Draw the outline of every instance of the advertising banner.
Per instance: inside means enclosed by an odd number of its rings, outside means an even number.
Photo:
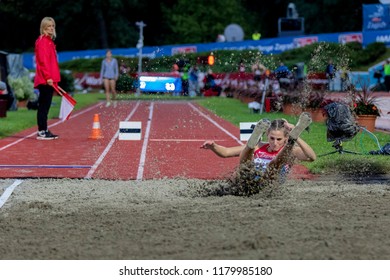
[[[363,5],[363,31],[372,31],[389,29],[390,27],[390,22],[389,5],[375,4],[370,4],[368,5]]]

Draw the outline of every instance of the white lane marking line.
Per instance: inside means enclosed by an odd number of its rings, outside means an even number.
[[[32,133],[6,145],[0,148],[0,151],[2,151],[12,146],[17,144],[22,141],[35,135],[36,135],[37,132],[34,132]],[[81,111],[78,113],[73,115],[72,118],[76,117],[89,111],[97,107],[101,105],[99,104],[103,102],[99,102],[99,103],[93,106]],[[55,126],[64,122],[61,120],[58,121],[48,126],[48,128],[54,127]]]
[[[16,180],[11,186],[7,187],[5,191],[3,193],[0,198],[0,208],[2,208],[2,207],[6,202],[11,195],[15,188],[23,182],[23,180]]]
[[[150,132],[152,118],[153,116],[154,102],[152,102],[150,106],[149,114],[146,131],[145,132],[144,140],[141,153],[139,165],[137,175],[137,180],[142,180],[143,176],[144,169],[146,156],[146,151],[148,143]]]
[[[116,139],[119,135],[119,130],[117,130],[117,131],[111,139],[110,141],[103,152],[98,159],[93,165],[87,174],[84,178],[87,179],[91,179],[92,176],[107,154],[112,147]],[[134,114],[138,108],[140,103],[140,101],[138,101],[135,106],[126,118],[125,121],[128,121]]]
[[[149,139],[149,141],[154,142],[173,142],[203,142],[210,139]],[[213,141],[221,142],[224,141],[230,141],[226,139],[213,139]]]
[[[205,114],[197,108],[191,103],[188,103],[188,105],[194,109],[196,111],[202,116],[208,120],[218,128],[224,132],[229,136],[235,140],[235,141],[241,145],[243,145],[243,142],[242,142],[236,137],[220,125],[210,117]]]
[[[5,168],[27,168],[25,169],[34,168],[43,168],[41,169],[48,168],[58,169],[65,168],[89,168],[92,166],[88,165],[25,165],[21,164],[23,165],[0,165],[0,169]]]

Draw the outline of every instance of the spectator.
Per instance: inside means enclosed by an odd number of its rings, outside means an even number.
[[[240,73],[245,73],[246,69],[246,68],[245,64],[243,60],[240,60],[240,62],[238,66],[239,73],[242,74]]]
[[[0,81],[0,95],[5,95],[7,94],[7,90],[6,85],[4,82]]]
[[[213,73],[211,69],[209,69],[207,75],[205,75],[204,80],[204,89],[206,90],[210,90],[217,93],[217,96],[220,96],[222,89],[219,85],[217,85],[215,80],[216,78],[214,73]]]
[[[290,71],[288,67],[283,64],[285,63],[281,62],[279,66],[276,68],[274,72],[277,78],[277,79],[284,78],[288,78],[290,75]]]
[[[325,70],[326,76],[328,80],[328,89],[329,91],[333,91],[335,89],[334,86],[334,81],[336,70],[332,60],[331,58],[328,62],[328,63]]]
[[[106,58],[102,61],[100,75],[100,79],[103,80],[104,90],[105,88],[106,102],[106,107],[110,106],[111,104],[111,96],[110,96],[112,93],[112,99],[114,102],[114,106],[116,106],[116,82],[118,78],[119,74],[118,63],[116,59],[112,57],[112,52],[108,49],[106,52]]]
[[[252,35],[252,40],[260,40],[261,36],[261,34],[257,31],[255,31]]]
[[[177,65],[176,63],[172,65],[171,73],[176,76],[179,77],[180,75],[178,63]]]
[[[184,96],[188,96],[189,88],[189,66],[187,63],[183,66],[181,75],[182,85],[182,93]]]
[[[195,65],[191,67],[189,71],[189,95],[190,97],[194,97],[199,94],[199,85],[198,81],[199,75],[199,71],[197,65]]]
[[[128,74],[130,71],[130,67],[127,66],[123,60],[122,63],[121,63],[119,71],[120,71],[120,74]]]
[[[344,91],[348,89],[349,79],[349,75],[347,67],[343,66],[340,72],[341,91]]]
[[[386,91],[390,92],[390,61],[388,58],[385,63],[383,67],[384,71],[384,81],[386,89]]]
[[[257,61],[256,62],[256,63],[252,65],[252,70],[254,77],[254,81],[259,82],[264,74],[266,70],[266,67],[262,64]]]
[[[238,67],[239,74],[238,72],[238,78],[237,76],[239,84],[243,86],[244,87],[246,87],[246,80],[245,78],[246,66],[243,60],[241,59],[239,64]]]

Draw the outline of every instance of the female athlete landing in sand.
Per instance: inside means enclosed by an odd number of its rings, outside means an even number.
[[[312,122],[310,115],[307,113],[302,113],[296,126],[292,125],[283,119],[277,119],[271,122],[266,119],[261,119],[256,125],[246,145],[230,147],[226,147],[219,145],[213,141],[207,141],[200,147],[211,150],[220,157],[240,157],[240,164],[247,164],[249,160],[256,169],[262,172],[261,179],[261,183],[270,183],[281,176],[284,177],[288,170],[289,165],[296,159],[303,161],[315,161],[316,155],[312,148],[303,140],[299,136]],[[267,132],[268,142],[260,142],[262,135]]]

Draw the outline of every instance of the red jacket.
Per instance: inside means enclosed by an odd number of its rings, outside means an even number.
[[[60,81],[60,72],[57,58],[56,47],[53,41],[49,36],[42,35],[38,37],[35,43],[35,52],[36,70],[36,74],[34,80],[34,85],[35,89],[38,85],[44,84],[46,85],[48,79],[52,79],[55,84]]]

